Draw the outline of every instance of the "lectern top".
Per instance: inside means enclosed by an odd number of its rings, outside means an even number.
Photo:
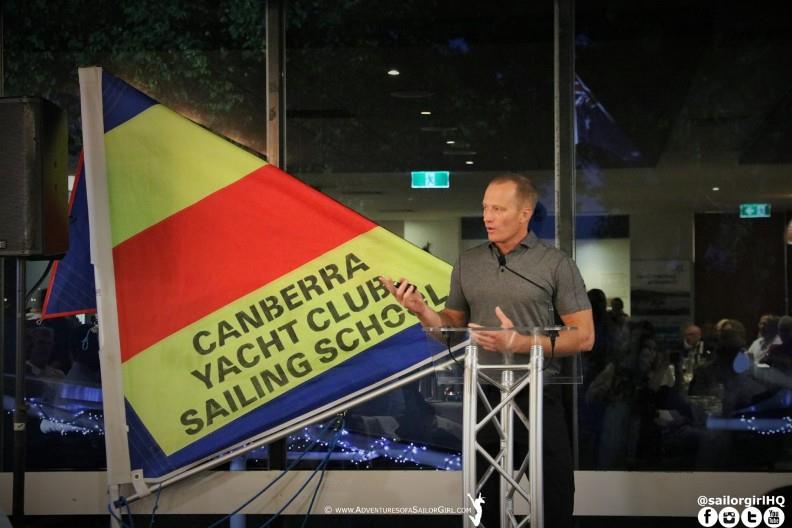
[[[429,332],[461,333],[480,331],[516,331],[525,334],[531,334],[536,333],[545,335],[556,332],[576,331],[578,327],[570,326],[546,326],[542,327],[538,326],[518,326],[505,328],[503,327],[490,327],[476,326],[474,327],[424,327],[424,331]]]

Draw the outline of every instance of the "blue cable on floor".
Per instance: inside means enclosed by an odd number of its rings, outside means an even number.
[[[324,458],[321,465],[322,467],[321,471],[320,478],[315,488],[307,511],[305,515],[301,524],[301,528],[305,528],[311,513],[314,504],[325,475],[327,463],[328,463],[332,453],[332,448],[330,448]]]
[[[128,519],[130,524],[128,526],[123,520],[123,518],[116,515],[112,508],[112,504],[108,504],[108,511],[115,520],[118,521],[122,528],[134,528],[134,522],[130,506],[126,499],[122,497],[118,501],[120,507],[126,506]],[[158,508],[162,487],[161,483],[157,491],[155,503],[151,515],[149,526],[149,528],[152,528],[155,522],[155,516]]]
[[[131,511],[131,507],[124,497],[120,497],[116,502],[119,508],[126,507],[129,524],[126,524],[123,520],[123,518],[119,516],[114,512],[112,508],[113,504],[111,503],[108,504],[108,511],[115,520],[119,523],[122,528],[134,528],[134,522]]]
[[[149,528],[152,528],[155,522],[155,518],[159,503],[161,491],[162,491],[162,485],[161,482],[158,488],[156,498],[154,506],[152,510],[149,526]]]
[[[264,488],[257,493],[236,509],[219,520],[211,524],[208,528],[215,528],[220,524],[243,509],[252,502],[264,493],[298,464],[304,457],[320,440],[318,437],[291,463],[271,482]],[[337,427],[340,432],[343,421],[343,416],[335,416],[327,425],[328,428],[332,429]]]
[[[287,502],[267,521],[258,528],[265,528],[271,524],[301,493],[319,471],[323,471],[333,451],[339,440],[343,430],[343,419],[339,424],[335,435],[326,455],[321,464],[313,471],[311,475]]]

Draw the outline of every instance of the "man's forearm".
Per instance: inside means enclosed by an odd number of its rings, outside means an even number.
[[[415,314],[418,318],[423,327],[435,327],[448,326],[444,320],[442,314],[433,310],[427,306],[422,312]]]
[[[445,310],[438,312],[426,306],[422,312],[415,314],[423,326],[435,328],[440,327],[461,327],[466,325],[465,321],[460,318],[456,318],[454,313],[450,314]]]

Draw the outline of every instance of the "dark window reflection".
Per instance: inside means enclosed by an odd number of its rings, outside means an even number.
[[[789,247],[783,242],[792,211],[787,144],[790,56],[789,36],[792,26],[789,8],[752,9],[707,2],[647,6],[579,5],[576,21],[578,76],[586,82],[577,89],[578,214],[584,219],[600,215],[627,217],[629,232],[577,240],[577,256],[594,306],[597,337],[594,350],[584,356],[584,383],[579,393],[580,459],[583,469],[617,469],[784,470],[790,463],[792,366],[789,329]]]
[[[27,407],[27,469],[32,470],[71,469],[98,469],[106,467],[98,338],[95,317],[83,323],[73,316],[41,321],[40,310],[46,290],[38,289],[33,291],[27,300],[26,309],[24,361],[25,389],[25,400]],[[12,298],[5,306],[3,424],[4,431],[3,464],[6,469],[12,468],[13,444],[12,422],[16,376],[15,306]],[[6,273],[6,291],[14,291],[14,274]],[[6,259],[8,273],[13,260]]]
[[[434,376],[403,386],[375,399],[352,408],[346,416],[344,429],[334,454],[330,459],[334,467],[350,469],[416,469],[461,470],[462,425],[461,376],[452,370],[438,379]],[[322,432],[321,428],[313,426],[289,437],[290,458],[296,456]],[[321,455],[327,448],[319,447],[318,451]]]

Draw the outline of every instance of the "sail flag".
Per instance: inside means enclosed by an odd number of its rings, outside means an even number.
[[[94,217],[91,221],[105,226],[111,263],[97,272],[97,290],[114,296],[114,317],[106,318],[99,307],[100,326],[117,318],[117,326],[104,330],[103,354],[119,354],[111,360],[120,364],[130,466],[148,479],[162,477],[295,420],[302,420],[381,381],[413,370],[442,351],[442,346],[429,347],[416,318],[397,304],[377,279],[380,275],[412,278],[432,308],[442,309],[448,290],[450,266],[254,155],[171,110],[117,78],[101,72],[104,175],[87,171],[89,208],[103,197],[97,189],[105,189],[107,218]],[[92,240],[92,251],[102,241]],[[102,184],[90,180],[104,176]]]

